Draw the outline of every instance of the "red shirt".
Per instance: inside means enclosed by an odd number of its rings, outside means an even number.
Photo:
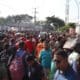
[[[25,45],[25,49],[27,50],[31,53],[33,53],[33,42],[29,40],[26,40]]]

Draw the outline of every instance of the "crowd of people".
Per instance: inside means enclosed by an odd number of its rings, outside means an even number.
[[[79,36],[74,35],[70,35],[67,33],[59,33],[57,32],[53,33],[49,33],[41,35],[40,36],[39,32],[5,32],[1,32],[0,35],[0,80],[80,80],[80,47]],[[68,45],[65,47],[66,43]],[[70,43],[67,41],[71,41]]]

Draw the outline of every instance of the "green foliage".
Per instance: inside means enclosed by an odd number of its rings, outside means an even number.
[[[60,28],[59,27],[59,31],[64,32],[68,31],[70,27],[71,26],[64,26]]]
[[[32,16],[26,15],[28,14],[25,14],[21,15],[9,16],[6,18],[2,18],[4,17],[0,18],[0,25],[4,25],[15,24],[17,22],[21,22],[19,21],[24,20],[28,21],[32,20]]]
[[[74,23],[68,23],[68,24],[71,28],[75,28],[76,26],[76,24]]]
[[[42,25],[44,30],[51,31],[57,30],[59,28],[65,25],[64,21],[54,16],[50,16],[52,17],[47,17],[46,20],[41,23],[41,25]]]
[[[53,23],[54,27],[55,26],[61,27],[65,25],[64,21],[61,19],[54,16],[49,17],[45,18],[48,20],[45,21],[49,24]]]
[[[0,18],[0,25],[4,25],[5,23],[5,18]]]
[[[60,28],[59,27],[59,31],[64,32],[68,31],[70,27],[71,28],[75,28],[75,23],[71,23],[67,24],[67,25]]]

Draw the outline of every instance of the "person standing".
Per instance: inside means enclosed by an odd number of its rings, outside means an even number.
[[[41,38],[40,38],[38,43],[36,47],[36,56],[37,60],[39,60],[40,54],[40,52],[43,48],[43,44],[44,40]]]
[[[27,57],[26,55],[25,63],[26,61],[26,66],[25,71],[26,71],[24,80],[46,80],[44,73],[44,71],[42,65],[38,63],[35,59],[33,55],[28,55]]]
[[[25,56],[28,55],[27,51],[24,50],[25,43],[23,41],[19,43],[19,48],[16,53],[15,58],[13,59],[9,68],[11,76],[11,79],[14,80],[23,80],[25,74],[25,70],[24,69],[25,65],[24,60],[25,62]]]
[[[52,58],[52,48],[51,50],[49,44],[46,40],[44,43],[43,41],[43,48],[40,53],[40,62],[43,67],[45,71],[45,74],[48,80],[49,76],[48,76],[50,71]]]
[[[78,80],[77,77],[76,73],[75,72],[69,64],[68,60],[68,56],[66,52],[63,50],[59,50],[55,52],[54,57],[54,61],[56,68],[57,66],[57,71],[56,72],[53,80]]]

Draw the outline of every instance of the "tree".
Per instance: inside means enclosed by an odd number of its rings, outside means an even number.
[[[54,16],[50,16],[52,17],[47,17],[46,20],[46,24],[50,26],[52,24],[56,27],[58,28],[64,26],[65,24],[63,20],[58,18]]]
[[[67,25],[62,27],[59,29],[61,32],[65,32],[69,30],[71,28],[75,28],[76,26],[76,24],[74,23],[68,23]]]
[[[22,15],[8,16],[7,18],[2,18],[4,17],[0,18],[0,25],[12,26],[10,25],[15,24],[19,22],[19,24],[22,20],[28,22],[26,21],[30,22],[28,21],[32,20],[32,16],[30,16],[26,14],[22,14]]]
[[[76,26],[76,24],[74,23],[68,23],[68,24],[71,28],[75,28]]]
[[[5,24],[5,18],[0,18],[0,24],[1,26]]]

